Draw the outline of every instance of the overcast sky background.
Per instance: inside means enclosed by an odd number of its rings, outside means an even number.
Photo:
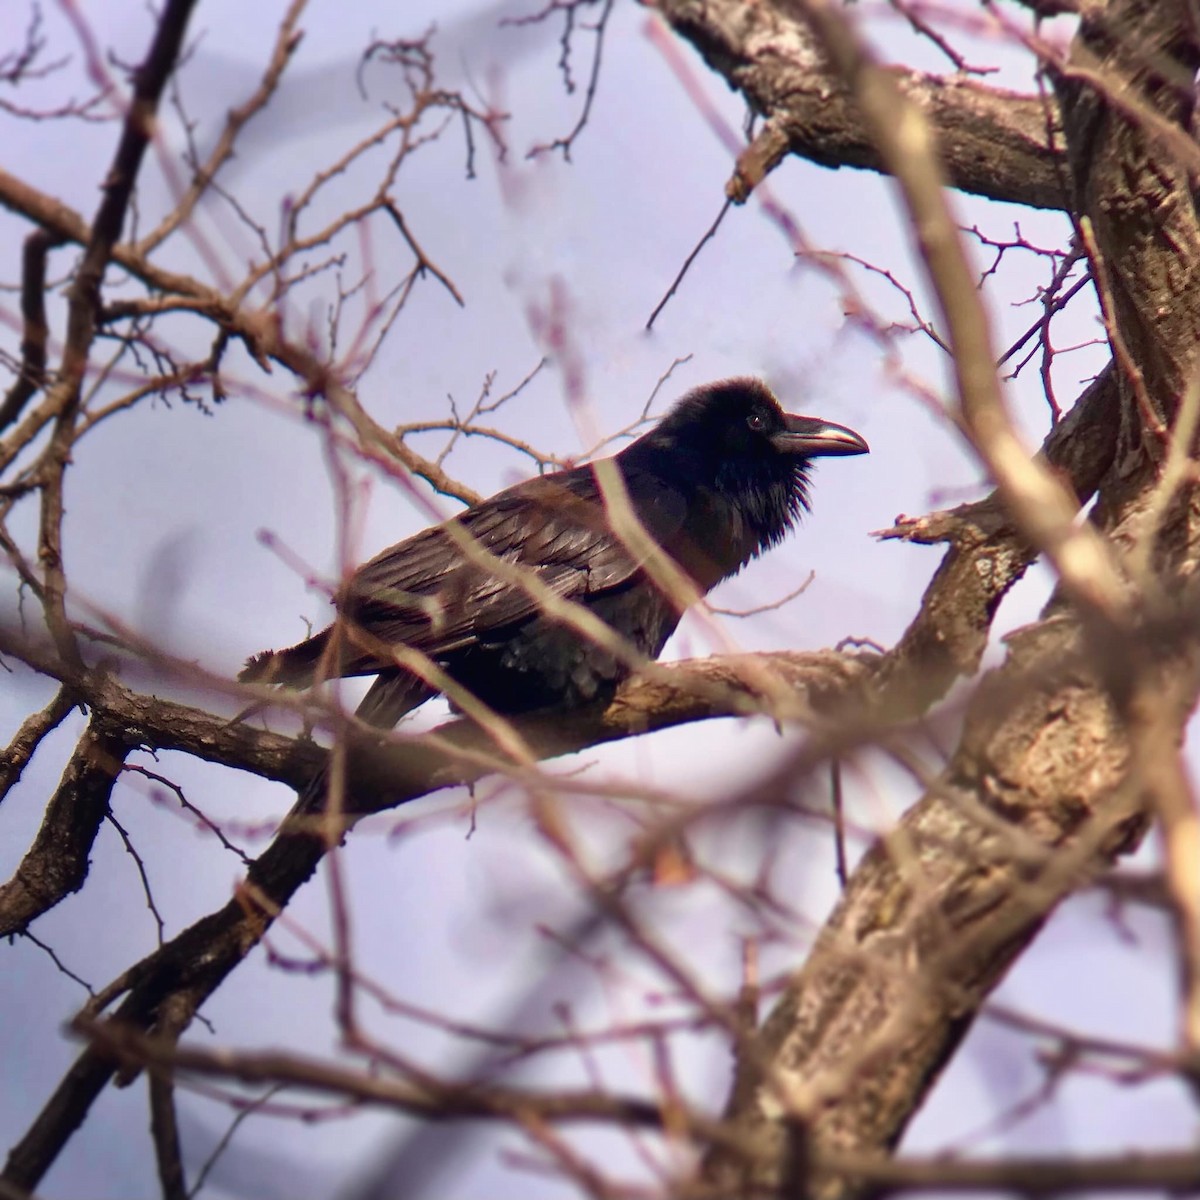
[[[754,202],[730,214],[648,336],[644,323],[720,206],[732,162],[656,47],[646,9],[619,3],[611,23],[595,110],[571,157],[525,154],[572,127],[582,96],[563,96],[556,27],[497,28],[498,18],[536,5],[314,3],[301,23],[306,37],[270,110],[247,133],[227,185],[274,230],[282,200],[372,127],[391,83],[372,67],[365,101],[354,83],[359,51],[373,37],[418,36],[435,22],[439,80],[508,109],[506,163],[477,144],[477,178],[464,179],[465,148],[456,126],[401,171],[395,194],[413,234],[464,295],[462,310],[434,280],[421,285],[359,395],[383,426],[445,415],[447,395],[466,408],[493,370],[498,392],[516,385],[543,356],[532,314],[565,294],[584,370],[586,407],[572,414],[554,363],[501,413],[506,431],[566,456],[631,420],[674,359],[691,356],[664,387],[657,410],[692,385],[731,374],[765,374],[787,407],[852,425],[871,442],[871,456],[819,465],[812,514],[799,534],[719,592],[716,604],[747,607],[784,595],[813,570],[812,587],[780,611],[722,626],[744,648],[823,648],[851,635],[891,644],[914,613],[939,551],[871,539],[870,530],[980,493],[981,475],[946,422],[889,381],[876,346],[846,323],[837,290],[818,272],[795,264],[785,239]],[[256,536],[266,529],[319,572],[335,572],[335,508],[318,438],[279,370],[266,380],[243,361],[228,381],[231,398],[210,416],[183,405],[136,411],[89,436],[70,472],[67,560],[76,598],[229,675],[250,652],[295,641],[327,614],[320,598]],[[461,794],[435,798],[356,832],[344,856],[359,960],[403,999],[470,1021],[554,1029],[553,1004],[567,1000],[581,1028],[662,1010],[659,978],[606,935],[590,947],[610,964],[602,973],[566,959],[538,927],[570,933],[585,911],[516,798],[487,786],[473,837]],[[263,1116],[245,1122],[206,1193],[219,1197],[336,1197],[410,1146],[384,1196],[560,1197],[564,1188],[499,1161],[519,1140],[455,1124],[408,1145],[409,1124],[384,1113],[303,1125]],[[1098,1033],[1169,1044],[1175,1012],[1160,923],[1133,912],[1125,944],[1096,924],[1102,901],[1086,896],[1067,905],[1000,991],[1003,1002]],[[0,1143],[13,1143],[78,1050],[59,1029],[84,996],[30,941],[17,941],[0,972]],[[1125,1089],[1073,1078],[1049,1107],[971,1148],[1100,1149],[1184,1145],[1196,1130],[1185,1099],[1171,1083]],[[154,929],[132,861],[106,826],[84,891],[38,921],[33,932],[96,987],[153,947]],[[769,185],[818,247],[853,251],[915,285],[917,276],[886,180],[787,161]],[[768,768],[781,742],[768,722],[717,722],[586,754],[595,774],[625,775],[701,798],[744,786]],[[117,789],[115,807],[144,855],[169,936],[227,899],[239,864],[130,779]],[[217,1043],[334,1052],[331,981],[270,970],[259,951],[206,1006]],[[195,49],[179,83],[201,145],[254,87],[284,5],[205,0],[191,28]],[[905,1142],[924,1151],[948,1147],[1042,1084],[1028,1042],[981,1021]],[[51,1197],[156,1196],[144,1085],[122,1092],[107,1091],[42,1190]],[[3,166],[91,216],[117,127],[4,121]],[[714,990],[735,989],[743,918],[709,884],[645,894],[645,912],[673,945],[686,946]],[[283,788],[168,754],[157,766],[255,852],[292,798]],[[837,895],[827,828],[817,825],[782,848],[789,902],[807,917],[768,960],[774,970],[792,962]],[[365,474],[356,555],[363,559],[455,507]],[[40,750],[0,824],[0,868],[6,878],[27,847],[81,720],[72,721]],[[853,818],[874,828],[912,802],[911,786],[876,757],[851,770]],[[1053,246],[1067,240],[1064,219],[959,197],[963,221]],[[111,0],[88,14],[100,42],[127,63],[143,57],[151,22],[142,4]],[[529,474],[529,461],[486,442],[465,443],[446,467],[484,494]],[[716,1042],[691,1045],[676,1064],[691,1097],[721,1103],[727,1062]],[[230,1120],[227,1107],[179,1093],[192,1172]],[[254,244],[226,210],[207,205],[196,227],[235,277]],[[619,861],[632,827],[594,802],[567,818],[588,832],[597,865]],[[427,1029],[371,1015],[378,1033],[446,1072],[463,1056]],[[749,826],[718,843],[697,835],[699,855],[747,877],[763,848]],[[0,733],[5,739],[48,689],[18,670],[0,698]],[[1032,368],[1009,392],[1033,445],[1046,431],[1047,410]],[[1005,603],[998,631],[1033,618],[1048,586],[1038,570]],[[890,57],[943,69],[897,22],[881,20],[876,37]],[[288,916],[321,937],[327,930],[328,893],[320,880],[305,887]],[[693,77],[735,130],[743,118],[738,100],[682,45]],[[78,47],[52,4],[46,28],[74,65],[48,88],[81,92]],[[905,343],[906,364],[944,395],[945,366],[925,339]],[[653,1077],[640,1052],[606,1056],[607,1080],[627,1090]],[[23,224],[0,213],[0,279],[18,278]],[[1031,259],[1005,263],[1005,296],[1027,297],[1049,270]],[[1059,395],[1069,398],[1105,358],[1099,349],[1062,360]],[[160,168],[150,162],[139,199],[144,228],[170,199]],[[714,645],[702,622],[689,618],[667,655],[707,654]],[[973,49],[1005,66],[1004,82],[1030,89],[1022,61],[997,43]],[[1001,307],[995,313],[1000,346],[1026,329],[1037,310]],[[906,314],[886,283],[861,275],[861,290],[899,320]],[[1059,341],[1096,338],[1095,313],[1081,306]],[[203,274],[194,243],[178,238],[167,261]],[[289,307],[289,327],[323,329],[323,308]],[[377,226],[376,253],[406,256],[402,243]],[[606,1162],[633,1161],[623,1140],[607,1138]],[[271,941],[297,955],[301,943],[278,930]],[[178,122],[165,121],[164,147],[179,146]],[[441,1161],[444,1174],[422,1177],[417,1162]],[[584,74],[588,39],[575,47]]]

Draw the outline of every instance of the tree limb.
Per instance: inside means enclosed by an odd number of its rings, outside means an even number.
[[[811,33],[790,14],[784,0],[660,0],[657,9],[675,31],[694,45],[711,68],[745,96],[750,108],[767,118],[763,159],[751,173],[760,178],[789,151],[828,167],[850,166],[886,172],[887,166],[842,77],[821,52]],[[1058,127],[1054,103],[959,78],[945,78],[901,68],[888,69],[897,87],[926,117],[935,133],[948,181],[955,188],[986,197],[1039,208],[1066,209],[1066,166],[1049,131]]]

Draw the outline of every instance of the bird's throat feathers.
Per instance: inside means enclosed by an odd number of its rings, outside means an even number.
[[[711,565],[703,573],[705,586],[737,572],[747,562],[780,542],[808,509],[809,456],[781,451],[770,435],[786,421],[774,397],[758,380],[736,379],[694,390],[677,403],[658,426],[620,453],[618,460],[627,477],[643,473],[656,477],[666,487],[689,497],[684,537]],[[668,547],[688,556],[688,547]]]
[[[730,462],[717,474],[716,491],[745,526],[745,532],[753,538],[754,545],[748,557],[754,557],[776,545],[789,533],[809,508],[808,489],[810,462],[804,459],[795,458],[771,464],[777,469],[769,474],[760,466],[755,470],[739,470],[740,463],[736,460]]]

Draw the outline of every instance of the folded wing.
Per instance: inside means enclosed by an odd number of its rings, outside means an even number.
[[[329,674],[367,675],[394,665],[385,648],[404,646],[436,660],[503,634],[542,613],[547,593],[579,604],[623,586],[639,575],[643,560],[613,532],[601,490],[590,466],[526,481],[479,504],[457,518],[389,548],[358,569],[336,597],[337,608],[350,623],[343,631],[338,662],[325,665]],[[651,475],[637,475],[625,479],[631,509],[654,542],[669,551],[687,515],[682,495]],[[242,679],[265,679],[300,687],[310,682],[327,646],[331,628],[290,649],[259,656],[249,663]]]

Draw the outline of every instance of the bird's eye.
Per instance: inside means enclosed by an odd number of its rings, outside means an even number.
[[[753,412],[747,418],[747,424],[750,429],[756,433],[763,432],[766,428],[766,420],[762,413],[758,412]]]

